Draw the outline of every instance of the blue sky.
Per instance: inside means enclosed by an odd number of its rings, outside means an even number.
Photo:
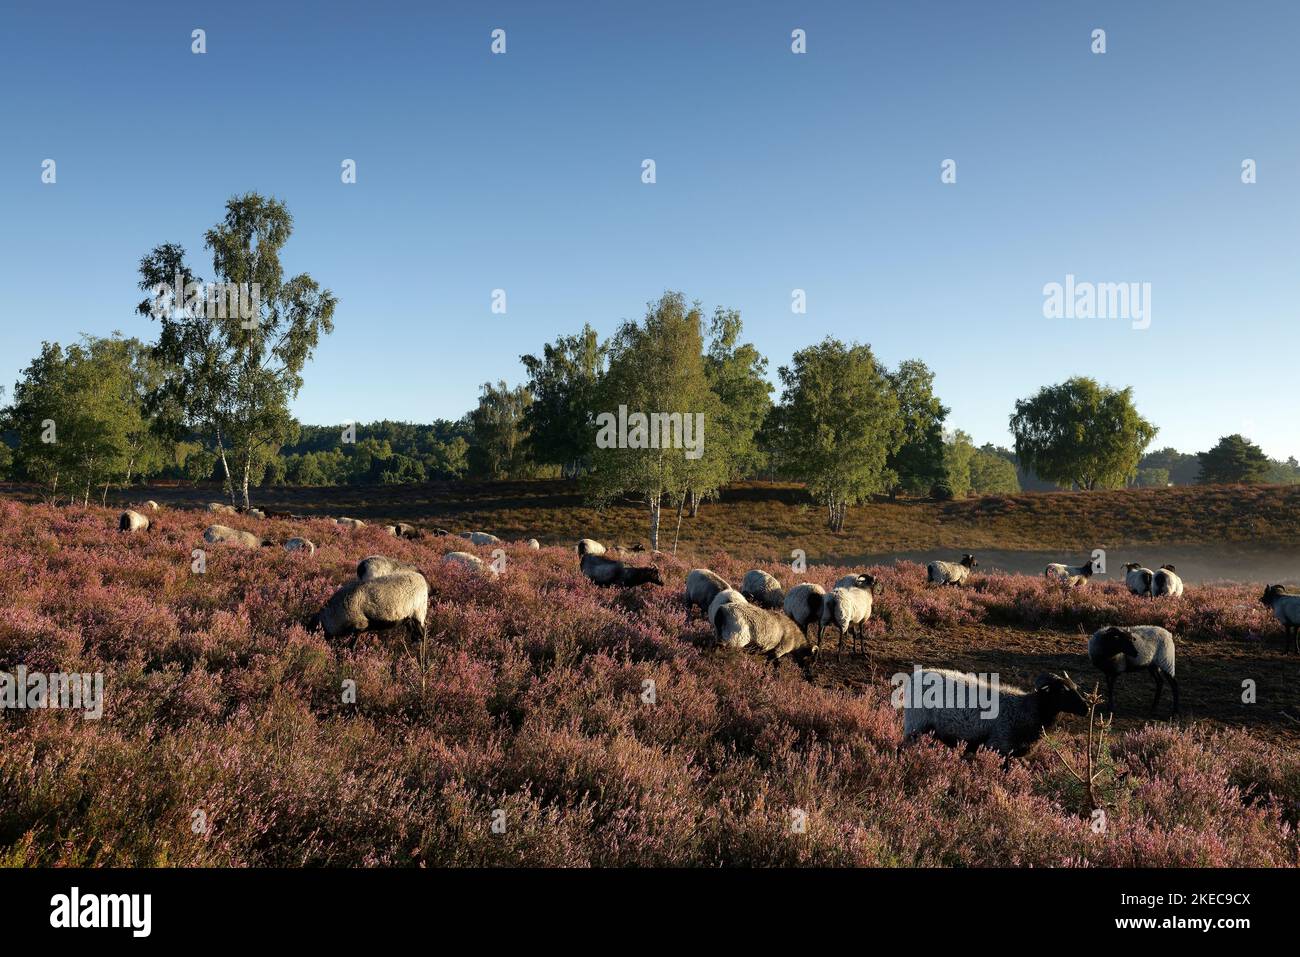
[[[459,417],[486,380],[522,381],[518,356],[589,322],[605,335],[667,289],[741,310],[747,336],[777,365],[826,334],[870,343],[886,364],[917,356],[932,367],[952,425],[1003,445],[1014,400],[1076,373],[1134,387],[1139,410],[1162,429],[1155,443],[1195,452],[1227,432],[1244,431],[1274,456],[1300,455],[1300,419],[1292,413],[1300,319],[1300,6],[1292,2],[848,2],[200,3],[6,2],[0,10],[0,382],[8,387],[46,339],[70,341],[82,332],[154,335],[149,321],[133,315],[137,260],[159,242],[181,241],[201,275],[212,275],[200,238],[233,193],[254,190],[284,198],[297,220],[285,266],[309,272],[340,297],[335,333],[320,348],[294,409],[304,422]],[[1127,320],[1044,319],[1042,286],[1070,275],[1095,282],[1151,282],[1151,328],[1135,331]],[[490,55],[490,31],[507,30],[507,54]],[[58,161],[58,184],[39,182],[44,158]],[[508,314],[490,313],[492,289],[506,289]],[[792,289],[807,290],[808,314],[791,314]],[[957,160],[957,184],[940,184],[940,162]],[[792,29],[807,30],[808,53],[790,53]],[[208,53],[190,53],[192,29],[206,29]],[[344,158],[357,161],[358,183],[339,182]],[[1091,30],[1106,29],[1107,53],[1090,52]],[[1258,183],[1241,184],[1244,158],[1257,160]],[[657,184],[641,183],[642,159],[657,161]]]

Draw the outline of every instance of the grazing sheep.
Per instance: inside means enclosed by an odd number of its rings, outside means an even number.
[[[622,562],[599,555],[582,554],[580,558],[580,569],[583,575],[595,584],[602,587],[609,586],[633,587],[645,584],[664,585],[657,566],[638,567],[626,565]]]
[[[1293,650],[1300,654],[1300,595],[1289,595],[1282,584],[1273,584],[1268,586],[1260,600],[1264,604],[1269,607],[1284,629],[1284,645],[1289,655]],[[1287,647],[1286,639],[1291,638],[1291,647]]]
[[[119,530],[129,532],[146,531],[150,529],[151,525],[150,519],[140,513],[133,510],[127,510],[122,512],[119,520]]]
[[[960,562],[932,561],[927,567],[928,581],[934,584],[960,586],[968,580],[971,570],[979,565],[972,554],[964,554]]]
[[[1155,695],[1150,709],[1154,713],[1162,692],[1164,679],[1168,679],[1173,695],[1173,715],[1179,714],[1179,690],[1175,675],[1175,646],[1173,637],[1168,630],[1157,626],[1139,626],[1117,627],[1111,626],[1093,633],[1088,644],[1088,654],[1091,661],[1106,677],[1108,709],[1113,716],[1114,710],[1114,686],[1118,674],[1146,668],[1155,681]]]
[[[1125,583],[1130,592],[1136,595],[1148,595],[1152,594],[1153,573],[1150,569],[1143,567],[1139,562],[1130,562],[1125,565]]]
[[[435,527],[430,534],[437,536],[449,536],[452,534],[447,530],[440,527]]]
[[[159,511],[160,507],[156,501],[149,500],[143,503],[143,507],[150,511],[154,512]]]
[[[787,655],[792,655],[803,670],[806,677],[811,679],[811,668],[818,646],[794,621],[781,612],[771,611],[749,603],[732,601],[717,608],[715,630],[720,644],[734,648],[749,648],[767,654],[774,665]]]
[[[841,650],[845,637],[851,637],[852,649],[856,653],[860,641],[865,644],[864,626],[871,615],[875,596],[879,586],[875,577],[868,574],[843,577],[823,599],[818,630],[818,644],[821,644],[822,632],[827,625],[833,625],[841,632],[836,654]]]
[[[265,510],[265,515],[270,518],[281,519],[293,519],[297,517],[290,511],[270,509],[269,508]]]
[[[243,513],[260,520],[265,520],[268,515],[260,509],[251,507],[243,511]]]
[[[238,514],[237,509],[233,506],[220,503],[209,503],[206,510],[211,513],[224,514]]]
[[[702,615],[707,615],[708,610],[714,599],[720,592],[730,589],[731,585],[709,569],[695,568],[687,574],[685,588],[685,598],[687,605],[687,616],[689,620],[692,607],[698,607]]]
[[[716,616],[717,612],[723,605],[735,602],[743,604],[748,603],[744,595],[735,589],[727,589],[718,593],[709,606],[707,613],[707,619],[717,634],[717,623]]]
[[[747,600],[768,609],[782,609],[785,598],[785,594],[780,582],[777,578],[759,569],[752,569],[746,573],[742,582],[741,591]]]
[[[340,587],[311,621],[310,626],[323,628],[327,637],[338,638],[370,631],[380,631],[403,625],[409,628],[412,638],[423,638],[428,602],[428,586],[423,576],[406,571],[378,577],[349,581]]]
[[[380,555],[372,555],[364,558],[358,563],[356,571],[358,579],[363,580],[380,577],[400,572],[413,572],[418,573],[418,569],[412,564]]]
[[[354,530],[366,527],[363,521],[347,517],[341,517],[335,520],[337,525],[349,528]]]
[[[461,551],[453,551],[443,556],[443,561],[447,563],[460,564],[475,570],[482,570],[487,567],[486,563],[476,555]]]
[[[1154,574],[1151,592],[1154,597],[1168,596],[1173,597],[1179,597],[1184,593],[1184,587],[1181,578],[1176,574],[1175,566],[1169,564],[1161,566]]]
[[[918,669],[904,676],[901,685],[901,703],[904,710],[904,738],[910,742],[929,732],[949,746],[964,744],[970,753],[982,745],[1009,758],[1025,754],[1062,713],[1085,715],[1089,711],[1077,687],[1066,672],[1063,677],[1048,673],[1038,676],[1031,692],[986,682],[974,675],[941,669]],[[926,704],[932,695],[940,696],[941,704]]]
[[[234,544],[249,548],[257,548],[274,544],[269,540],[260,538],[252,533],[214,524],[205,529],[203,536],[204,540],[212,544]]]
[[[304,551],[310,554],[314,554],[316,547],[310,540],[300,537],[292,537],[285,542],[283,547],[287,551]]]
[[[806,637],[810,623],[820,621],[825,592],[823,587],[814,583],[802,583],[791,588],[786,594],[783,604],[783,611],[801,630]]]
[[[1070,566],[1060,563],[1049,563],[1045,569],[1045,577],[1052,581],[1058,582],[1068,587],[1080,587],[1086,585],[1094,572],[1094,566],[1091,559],[1079,566]]]
[[[482,531],[461,533],[461,537],[468,540],[473,544],[479,545],[494,544],[500,544],[502,541],[499,537]]]
[[[397,537],[397,529],[395,525],[385,525],[384,528],[384,532],[391,537]]]
[[[603,555],[606,550],[604,545],[597,541],[592,539],[581,539],[577,544],[577,551],[579,555]]]
[[[540,545],[539,541],[535,538],[531,538],[527,540],[526,545],[529,549],[536,550],[540,550]]]
[[[408,523],[400,522],[395,525],[396,536],[401,538],[410,540],[414,540],[422,537],[419,529]]]

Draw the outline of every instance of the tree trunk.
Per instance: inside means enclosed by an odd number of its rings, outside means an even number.
[[[685,503],[685,496],[679,503],[677,517],[676,530],[674,535],[673,554],[676,555],[678,542]]]
[[[650,513],[650,527],[649,532],[651,551],[658,551],[658,538],[660,522],[661,504],[661,493],[648,496],[648,501]]]
[[[696,490],[692,489],[689,493],[690,505],[689,515],[693,518],[697,517],[700,504],[700,498]]]
[[[233,484],[229,465],[224,445],[219,432],[217,439],[220,460],[223,468],[225,490],[229,496],[232,504],[235,504]]]
[[[242,481],[242,491],[243,507],[246,511],[250,506],[249,490],[250,480],[252,451],[250,446],[244,457]]]

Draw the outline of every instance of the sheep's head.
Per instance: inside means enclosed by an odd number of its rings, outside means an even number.
[[[661,577],[659,569],[657,565],[652,565],[648,567],[646,577],[647,582],[662,586],[664,583]]]
[[[964,554],[960,563],[968,568],[973,568],[979,566],[973,554]]]
[[[1050,715],[1065,713],[1082,716],[1088,714],[1088,706],[1076,684],[1070,677],[1066,671],[1062,677],[1048,672],[1040,675],[1035,683],[1035,690],[1042,703],[1044,713]]]
[[[1175,572],[1176,570],[1175,566],[1172,564],[1161,565],[1162,570],[1166,570],[1170,572]]]
[[[1263,604],[1271,606],[1278,597],[1286,593],[1285,585],[1277,584],[1272,584],[1267,587],[1260,600]]]
[[[1126,572],[1132,572],[1138,570],[1142,565],[1138,562],[1129,562],[1124,565]]]

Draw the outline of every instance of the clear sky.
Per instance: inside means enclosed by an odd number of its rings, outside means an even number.
[[[201,238],[231,195],[252,189],[284,199],[297,220],[285,266],[310,273],[340,298],[335,333],[322,344],[294,410],[307,423],[457,417],[473,405],[480,382],[524,378],[517,357],[589,322],[605,335],[667,289],[741,310],[747,334],[776,366],[826,334],[869,343],[887,364],[918,356],[932,367],[952,425],[1003,445],[1014,400],[1076,373],[1134,387],[1139,410],[1161,428],[1155,443],[1196,452],[1228,432],[1243,431],[1273,456],[1300,455],[1300,417],[1294,415],[1300,336],[1300,5],[1291,0],[1202,2],[634,2],[404,3],[5,1],[0,13],[0,382],[8,387],[46,339],[69,342],[82,332],[153,336],[152,323],[133,314],[138,259],[165,240],[185,244],[200,275],[212,276]],[[1150,282],[1151,327],[1140,331],[1123,319],[1045,319],[1043,287],[1070,274],[1089,282]],[[492,289],[507,290],[508,314],[491,314]],[[492,29],[506,29],[507,54],[490,54]],[[206,29],[208,53],[191,54],[192,29]],[[807,315],[790,313],[794,288],[807,290]],[[357,161],[358,183],[340,183],[342,160]],[[41,184],[43,159],[57,160],[57,184]],[[957,161],[957,183],[940,183],[942,160]],[[807,31],[807,54],[790,52],[794,28]],[[644,158],[656,160],[657,184],[640,182]],[[1245,158],[1257,161],[1258,183],[1240,182]],[[1106,54],[1090,52],[1094,28],[1106,30]]]

